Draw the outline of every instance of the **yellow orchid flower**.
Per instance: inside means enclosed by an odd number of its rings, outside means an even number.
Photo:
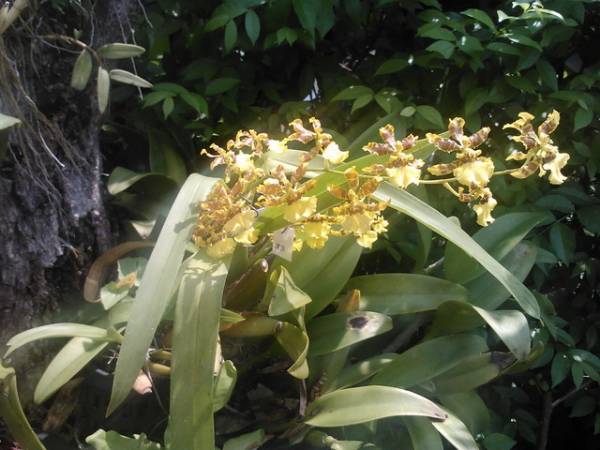
[[[310,217],[316,213],[317,205],[317,197],[310,197],[304,196],[290,204],[285,207],[283,218],[290,223],[296,223],[302,220]]]
[[[336,165],[341,163],[347,159],[349,155],[349,151],[341,151],[337,143],[331,141],[323,151],[322,155],[324,159],[325,159],[330,163]]]

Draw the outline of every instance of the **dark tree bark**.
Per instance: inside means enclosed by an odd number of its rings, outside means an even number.
[[[67,292],[80,291],[86,269],[98,253],[112,245],[111,228],[105,205],[105,195],[101,177],[103,163],[99,135],[103,117],[99,114],[95,94],[95,69],[86,91],[76,92],[69,85],[73,64],[79,50],[64,42],[43,38],[48,34],[71,35],[73,29],[82,30],[81,40],[95,48],[107,42],[128,42],[129,20],[139,7],[135,0],[103,0],[85,4],[86,10],[60,12],[49,1],[41,5],[31,5],[6,33],[0,36],[0,112],[22,119],[22,126],[11,131],[7,155],[0,163],[0,344],[19,331],[43,322],[48,314],[61,306],[61,299]]]

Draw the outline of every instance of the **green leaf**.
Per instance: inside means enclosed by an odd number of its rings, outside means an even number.
[[[109,345],[108,341],[97,341],[89,338],[77,337],[72,339],[57,353],[43,373],[34,391],[34,400],[35,404],[41,404],[57,391]],[[126,322],[132,302],[131,298],[123,300],[113,307],[103,318],[97,321],[92,325],[103,328],[118,327]]]
[[[488,49],[497,53],[507,54],[509,55],[520,56],[521,52],[518,47],[509,44],[498,42],[493,42],[487,45]]]
[[[208,105],[205,99],[200,95],[195,93],[187,92],[179,94],[180,98],[191,107],[199,114],[208,114]]]
[[[109,310],[111,308],[119,302],[128,296],[130,288],[129,286],[119,286],[117,282],[111,282],[101,288],[100,293],[100,300],[105,310]]]
[[[3,422],[14,439],[26,450],[46,450],[45,446],[41,443],[38,437],[31,427],[23,410],[18,396],[16,376],[14,370],[0,363],[0,416]]]
[[[332,98],[331,101],[336,101],[353,100],[370,95],[371,97],[373,94],[373,90],[365,86],[356,85],[352,85],[344,89]]]
[[[473,235],[473,239],[493,257],[497,259],[502,259],[536,226],[543,222],[548,216],[543,213],[529,213],[512,213],[499,217],[489,226],[481,229]],[[448,244],[446,248],[444,263],[444,271],[447,279],[462,284],[475,278],[482,274],[484,270],[480,264],[456,245]]]
[[[13,126],[21,124],[20,120],[14,117],[8,116],[1,113],[0,114],[0,130],[4,130],[13,127]]]
[[[136,295],[136,300],[133,306],[115,372],[112,392],[107,414],[111,413],[125,400],[144,361],[147,350],[167,306],[168,301],[175,288],[179,268],[195,222],[191,220],[190,207],[203,199],[210,191],[216,179],[193,174],[187,179],[174,202],[151,255]]]
[[[267,440],[263,428],[255,431],[248,433],[242,435],[234,438],[229,439],[225,442],[223,446],[223,450],[248,450],[257,449]]]
[[[246,33],[252,44],[255,45],[257,41],[260,34],[261,27],[260,20],[258,16],[254,11],[250,9],[245,15],[245,21],[244,19],[245,29]]]
[[[536,64],[536,68],[543,84],[547,87],[554,91],[558,91],[558,81],[557,74],[554,68],[548,61],[544,59],[540,59]]]
[[[575,402],[568,417],[572,418],[583,417],[588,415],[595,411],[597,406],[597,402],[595,398],[591,396],[587,395],[581,397],[575,401]]]
[[[461,420],[467,427],[473,436],[487,433],[491,424],[491,418],[490,411],[480,396],[475,391],[471,391],[447,395],[439,396],[439,401]]]
[[[484,445],[487,450],[509,450],[513,448],[517,443],[517,442],[508,436],[503,434],[497,433],[493,433],[486,436],[483,442]]]
[[[213,401],[213,377],[223,291],[227,275],[229,262],[214,260],[201,251],[188,260],[185,266],[179,287],[175,308],[175,318],[173,328],[173,340],[169,424],[170,448],[190,449],[215,448],[213,412],[215,408]],[[151,270],[151,266],[153,254],[148,264],[147,272]],[[130,320],[128,331],[133,327]],[[141,300],[139,294],[135,304]],[[159,318],[160,312],[153,316]],[[140,288],[144,287],[145,278]]]
[[[232,21],[228,22],[225,28],[224,39],[224,47],[225,53],[229,53],[234,47],[237,41],[238,37],[238,33],[236,24],[234,20],[230,20]]]
[[[373,195],[380,201],[390,201],[391,207],[413,218],[456,245],[460,247],[500,281],[515,298],[525,312],[534,317],[538,318],[540,313],[537,301],[526,287],[459,227],[432,207],[405,191],[395,188],[384,182]]]
[[[464,11],[461,13],[474,19],[479,22],[485,25],[493,31],[496,31],[496,27],[493,21],[489,15],[484,11],[477,9],[472,8]]]
[[[277,328],[275,335],[276,339],[293,361],[292,365],[287,370],[289,374],[299,379],[306,379],[309,374],[309,368],[306,359],[309,348],[309,338],[306,332],[298,327],[290,323],[284,322]]]
[[[77,58],[73,68],[70,85],[73,88],[80,91],[85,89],[91,75],[93,66],[92,59],[89,51],[83,49]]]
[[[469,292],[469,301],[474,305],[489,310],[493,310],[497,308],[511,296],[508,291],[490,272],[486,272],[473,280],[469,281],[465,285]],[[530,243],[523,241],[516,246],[509,254],[500,260],[501,264],[520,281],[523,282],[535,264],[538,253],[538,248]]]
[[[373,376],[396,359],[399,355],[392,353],[383,353],[346,367],[340,371],[333,383],[331,389],[334,390],[345,388],[355,385]]]
[[[320,9],[320,0],[292,0],[293,8],[301,25],[309,34],[314,35],[314,31],[317,23],[317,15]]]
[[[427,23],[419,28],[417,32],[417,36],[446,41],[455,41],[456,38],[453,32],[449,30],[444,28],[440,25],[436,23]]]
[[[216,15],[216,16],[212,18],[205,24],[204,29],[205,32],[210,32],[222,27],[230,21],[230,17],[227,15]]]
[[[138,182],[144,179],[161,179],[165,179],[164,175],[153,173],[137,173],[122,167],[116,167],[111,174],[107,183],[107,189],[111,195],[116,195],[126,190]],[[172,183],[175,187],[174,181],[167,177],[168,183]]]
[[[379,67],[375,73],[376,76],[399,72],[405,68],[409,66],[407,59],[403,58],[393,58],[386,61]]]
[[[121,59],[134,57],[142,55],[146,50],[142,47],[137,45],[122,43],[113,43],[109,44],[106,44],[102,46],[97,50],[98,54],[101,58],[110,59]]]
[[[478,450],[479,447],[465,425],[455,416],[447,411],[444,410],[448,417],[442,421],[432,421],[432,424],[442,436],[448,440],[457,450]]]
[[[79,336],[101,341],[110,341],[117,342],[118,338],[115,334],[116,332],[93,326],[75,323],[57,323],[42,326],[27,330],[11,338],[6,345],[9,347],[4,356],[4,359],[19,348],[25,345],[38,340],[53,338],[75,337]]]
[[[169,178],[174,181],[179,185],[183,184],[187,175],[187,171],[185,163],[176,148],[175,144],[168,134],[155,130],[149,130],[148,135],[150,159],[150,167],[153,173],[161,174]]]
[[[597,235],[600,234],[600,222],[597,217],[600,217],[600,206],[589,206],[577,210],[577,216],[581,224],[588,230]]]
[[[555,254],[564,264],[569,265],[573,260],[576,244],[574,231],[569,227],[562,223],[555,223],[550,230],[550,243]]]
[[[510,33],[503,36],[512,42],[520,44],[526,46],[534,48],[537,50],[542,51],[541,46],[536,42],[530,38],[525,35],[514,33]]]
[[[458,334],[445,336],[423,342],[412,347],[401,354],[376,374],[369,383],[373,385],[384,385],[407,388],[423,383],[445,372],[459,364],[466,358],[483,353],[487,350],[487,345],[484,339],[479,336],[467,334]]]
[[[268,311],[269,316],[279,316],[287,313],[306,305],[311,302],[311,298],[297,286],[286,268],[283,265],[271,275],[276,277],[271,289],[267,288],[265,292],[265,297],[270,301]]]
[[[166,120],[167,119],[174,109],[175,105],[174,101],[172,97],[169,97],[163,101],[162,110],[164,119]]]
[[[149,441],[144,434],[137,435],[133,438],[124,436],[114,431],[106,431],[100,429],[86,438],[86,443],[91,445],[93,449],[98,450],[161,450],[162,448],[160,444]]]
[[[311,343],[309,351],[309,356],[316,356],[330,353],[389,331],[392,327],[392,322],[390,317],[379,313],[363,311],[352,313],[336,313],[317,317],[311,320],[307,326],[307,330]]]
[[[531,349],[530,332],[526,317],[521,312],[514,310],[505,310],[489,311],[464,302],[451,301],[440,306],[427,335],[433,337],[443,336],[447,334],[467,331],[484,324],[489,325],[519,361],[526,358]]]
[[[397,273],[393,274],[385,274],[365,275],[351,279],[346,286],[346,290],[359,289],[361,293],[360,304],[360,309],[391,315],[406,314],[434,310],[440,305],[449,300],[467,300],[467,292],[464,287],[442,279],[425,275]]]
[[[587,110],[580,107],[575,114],[574,123],[574,127],[573,132],[575,132],[590,125],[594,117],[594,114],[592,110]]]
[[[232,78],[225,77],[223,78],[218,78],[210,81],[206,87],[206,91],[205,92],[207,96],[218,95],[226,92],[232,89],[240,83],[240,79]]]
[[[431,421],[426,418],[420,417],[404,417],[402,420],[408,431],[412,444],[413,450],[443,450],[443,445],[439,434],[433,426]]]
[[[104,113],[108,105],[109,100],[110,88],[110,76],[108,72],[103,67],[99,67],[97,74],[97,96],[98,106],[100,113]]]
[[[436,109],[431,106],[426,105],[416,106],[416,115],[420,117],[437,128],[443,129],[445,127],[444,122],[441,115]]]
[[[228,402],[233,392],[237,379],[237,370],[232,361],[226,360],[222,365],[213,387],[213,412],[216,412],[223,408]]]
[[[554,387],[561,383],[567,376],[571,367],[571,361],[566,354],[562,353],[557,353],[553,359],[551,367],[551,371],[552,387]]]
[[[455,49],[455,45],[451,42],[445,41],[440,40],[433,43],[428,46],[425,50],[427,51],[439,53],[441,55],[446,59],[449,59],[453,54]]]
[[[175,93],[164,91],[157,91],[144,95],[143,106],[145,108],[159,103],[168,98],[173,97],[177,94],[173,94]]]
[[[353,103],[351,111],[351,113],[353,113],[359,109],[360,109],[369,104],[373,99],[374,98],[372,94],[367,94],[357,98]]]
[[[309,425],[317,427],[334,427],[358,424],[387,417],[400,416],[423,416],[443,420],[447,417],[446,413],[434,403],[423,397],[408,391],[396,388],[383,386],[366,386],[340,390],[323,395],[309,405],[306,412],[305,422]]]
[[[118,69],[114,69],[110,71],[110,78],[115,81],[125,84],[131,85],[143,88],[151,88],[153,85],[149,82],[138,76],[130,72],[124,70]]]

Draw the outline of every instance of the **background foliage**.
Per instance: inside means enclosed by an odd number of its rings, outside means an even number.
[[[494,125],[492,133],[524,109],[538,116],[558,108],[563,118],[555,139],[570,155],[568,183],[555,189],[535,180],[498,179],[491,184],[499,200],[496,216],[516,212],[544,212],[544,219],[527,238],[535,251],[535,260],[526,284],[536,291],[544,308],[546,328],[535,329],[534,342],[544,342],[544,353],[531,370],[506,377],[479,390],[491,412],[497,438],[486,441],[487,449],[530,448],[562,448],[577,437],[585,436],[591,449],[598,445],[594,434],[600,432],[598,315],[599,263],[597,256],[600,210],[597,173],[600,167],[598,150],[599,64],[597,53],[600,6],[592,0],[559,0],[542,2],[406,0],[402,1],[296,0],[200,2],[148,1],[130,39],[148,50],[136,63],[136,71],[154,86],[142,95],[132,86],[114,88],[103,136],[109,193],[114,194],[114,211],[126,221],[124,232],[149,234],[155,220],[160,219],[188,172],[207,169],[197,150],[214,141],[222,143],[239,128],[254,128],[277,136],[283,124],[298,116],[318,115],[326,127],[340,131],[348,142],[362,142],[361,133],[374,123],[393,123],[401,134],[445,129],[446,118],[461,114],[473,132],[483,123]],[[428,259],[417,244],[419,230],[401,215],[385,238],[359,262],[358,273],[423,271],[448,277],[450,262],[429,266],[444,254],[444,241],[434,235]],[[472,214],[441,190],[430,192],[429,202],[446,215],[454,215],[467,230],[476,231]],[[509,142],[498,138],[491,143],[498,169],[512,148]],[[76,2],[53,2],[65,15],[80,5]],[[131,62],[125,61],[122,68],[132,71]]]

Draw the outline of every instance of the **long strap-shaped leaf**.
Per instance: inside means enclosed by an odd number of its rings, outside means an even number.
[[[111,397],[108,408],[107,415],[113,412],[126,398],[144,362],[146,353],[166,308],[170,297],[174,290],[178,271],[182,262],[186,245],[189,240],[194,223],[192,216],[193,206],[208,194],[216,179],[192,173],[182,187],[168,215],[147,265],[132,308],[124,340],[116,368]]]
[[[201,450],[214,448],[213,393],[213,375],[223,289],[228,271],[228,264],[213,260],[200,251],[189,261],[180,285],[175,310],[175,319],[174,323],[169,426],[169,448],[174,449]]]
[[[492,257],[465,232],[442,214],[406,191],[395,188],[387,183],[382,183],[373,196],[382,201],[389,201],[391,207],[417,220],[456,245],[476,260],[490,273],[498,279],[514,297],[526,313],[535,318],[541,317],[539,307],[532,293],[513,275],[509,272],[497,261]]]

